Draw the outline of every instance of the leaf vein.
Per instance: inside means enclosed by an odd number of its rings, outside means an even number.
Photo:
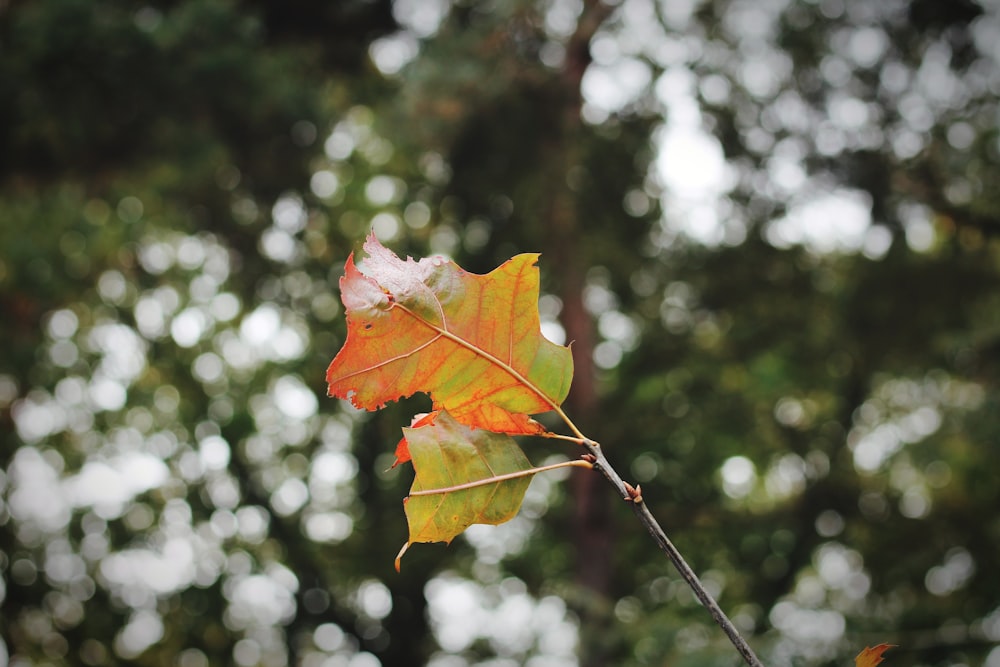
[[[515,381],[535,394],[554,411],[561,412],[559,405],[555,400],[544,393],[538,386],[523,375],[518,370],[481,347],[434,324],[421,317],[406,307],[398,303],[393,307],[398,307],[420,323],[459,345],[480,356],[512,376]]]
[[[424,343],[413,349],[395,356],[338,377],[336,381],[341,382],[347,379],[357,376],[367,374],[396,362],[407,358],[419,353],[439,339],[444,337],[444,333],[438,331],[436,335]]]

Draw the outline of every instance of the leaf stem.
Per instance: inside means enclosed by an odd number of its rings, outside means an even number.
[[[557,415],[560,417],[573,433],[576,438],[578,443],[585,446],[589,442],[596,445],[597,443],[588,439],[562,409],[560,405],[553,408]]]
[[[577,459],[510,473],[495,476],[452,486],[434,489],[413,491],[409,493],[409,497],[420,496],[425,496],[455,492],[524,477],[532,476],[538,473],[565,467],[584,467],[592,470],[595,465],[588,461]]]
[[[594,459],[594,467],[598,469],[624,499],[632,504],[633,510],[659,547],[668,557],[703,606],[705,606],[747,664],[751,667],[764,667],[752,649],[701,582],[676,547],[672,543],[646,505],[630,486],[626,484],[604,455],[600,443],[584,438],[581,444]],[[577,430],[568,422],[571,430]]]

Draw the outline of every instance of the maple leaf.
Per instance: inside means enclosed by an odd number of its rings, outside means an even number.
[[[396,559],[396,570],[405,551],[414,543],[435,542],[449,542],[472,524],[499,524],[510,520],[518,512],[532,475],[535,471],[519,446],[507,435],[467,427],[459,423],[446,412],[440,412],[429,422],[424,418],[420,427],[403,429],[415,472],[409,498],[404,499],[404,508],[409,528],[409,538]]]
[[[896,646],[891,644],[880,644],[876,646],[864,648],[855,658],[855,667],[874,667],[884,661],[882,655],[885,651]]]
[[[445,409],[462,424],[503,433],[528,434],[544,432],[543,427],[528,416],[558,408],[568,393],[573,372],[571,350],[547,340],[541,334],[538,310],[539,282],[536,253],[518,255],[485,276],[468,273],[453,262],[443,259],[401,260],[372,235],[365,241],[364,273],[355,264],[353,254],[348,258],[340,285],[348,323],[347,339],[327,370],[328,395],[349,399],[357,407],[373,411],[388,402],[423,391],[431,396],[435,410]]]

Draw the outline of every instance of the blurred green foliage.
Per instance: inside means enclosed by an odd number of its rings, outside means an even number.
[[[474,529],[448,547],[419,545],[396,575],[391,560],[407,536],[401,504],[411,473],[390,466],[400,427],[428,401],[414,396],[371,416],[324,398],[323,372],[344,338],[337,284],[343,262],[371,229],[401,255],[449,254],[471,271],[487,271],[518,251],[541,251],[545,332],[574,341],[578,377],[567,408],[643,495],[670,535],[768,665],[845,665],[865,644],[896,643],[886,665],[1000,665],[1000,580],[991,566],[1000,550],[1000,233],[998,114],[1000,18],[993,3],[823,1],[749,2],[364,0],[330,3],[184,0],[144,3],[0,2],[0,422],[0,652],[14,665],[572,665],[732,665],[737,656],[624,506],[590,476],[536,478],[518,518],[497,528]],[[525,447],[535,463],[577,453],[545,441]]]

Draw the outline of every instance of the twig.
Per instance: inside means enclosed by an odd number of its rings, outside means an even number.
[[[585,438],[581,443],[593,460],[594,465],[615,488],[624,500],[629,501],[636,515],[661,549],[666,554],[703,606],[705,606],[747,664],[753,667],[764,667],[756,655],[734,625],[722,610],[677,549],[669,539],[642,499],[640,491],[623,480],[604,455],[599,443]]]
[[[575,441],[586,449],[587,453],[583,458],[592,463],[612,485],[623,499],[631,504],[636,515],[661,549],[668,557],[699,600],[709,611],[716,623],[720,626],[749,667],[764,667],[736,628],[704,586],[678,550],[669,539],[642,499],[641,490],[624,481],[605,456],[599,443],[583,436],[580,430],[561,408],[556,408],[556,412],[577,438],[562,435],[562,439]]]

